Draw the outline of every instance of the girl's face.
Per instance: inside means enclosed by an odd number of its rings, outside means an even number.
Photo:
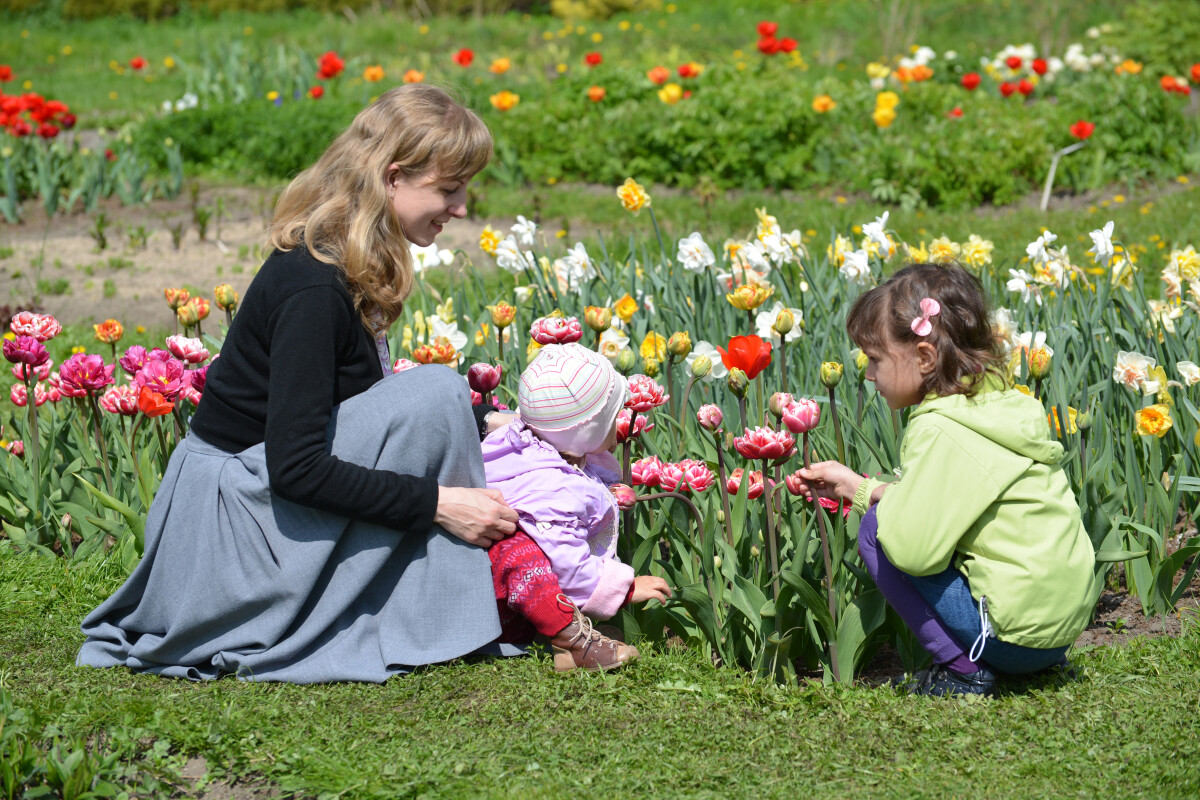
[[[466,179],[442,178],[433,173],[427,173],[411,178],[404,177],[397,164],[391,164],[386,179],[388,193],[405,235],[411,243],[424,247],[432,244],[448,221],[466,216]]]
[[[862,349],[869,359],[865,372],[865,379],[874,383],[876,389],[885,399],[891,409],[897,410],[918,404],[924,399],[921,388],[925,378],[935,367],[937,357],[936,348],[929,342],[898,343],[888,338],[884,346],[869,346]]]
[[[597,452],[613,452],[616,448],[618,433],[617,426],[615,422],[613,427],[604,441],[598,449]]]

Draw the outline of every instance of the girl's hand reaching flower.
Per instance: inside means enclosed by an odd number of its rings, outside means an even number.
[[[852,500],[860,484],[865,478],[848,467],[836,461],[825,461],[816,463],[795,473],[799,478],[799,493],[809,500],[816,498],[827,498],[839,501]]]

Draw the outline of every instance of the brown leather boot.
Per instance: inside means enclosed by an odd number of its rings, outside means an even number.
[[[551,639],[554,667],[557,672],[567,672],[578,668],[593,671],[605,671],[617,668],[639,657],[638,650],[634,646],[622,644],[599,633],[593,626],[591,621],[577,607],[573,607],[574,620]]]

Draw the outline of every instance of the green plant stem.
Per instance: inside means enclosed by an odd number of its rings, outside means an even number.
[[[832,417],[839,462],[845,465],[846,459],[844,441],[840,424],[840,420],[836,398],[836,388],[829,385],[828,390],[830,409]]]
[[[766,534],[769,551],[772,576],[772,603],[778,603],[780,589],[779,582],[779,569],[778,548],[773,523],[772,492],[765,492],[764,500],[766,501],[765,514]],[[769,459],[763,459],[762,477],[766,488],[769,474],[770,464]],[[777,608],[774,616],[776,633],[780,632],[780,622],[779,609]]]
[[[40,441],[35,388],[32,379],[32,369],[27,364],[24,371],[24,381],[26,388],[26,399],[27,417],[29,426],[28,437],[30,441],[29,449],[31,456],[33,495],[33,511],[35,519],[40,518],[42,509],[41,499],[42,495],[40,460]]]
[[[738,404],[741,426],[743,430],[747,429],[746,402],[744,394],[738,397]]]
[[[504,348],[503,343],[503,336],[504,328],[497,326],[497,334],[498,354],[497,359],[498,363],[503,363],[503,352]]]
[[[828,608],[832,623],[832,629],[828,644],[831,669],[835,682],[841,683],[840,668],[838,662],[836,639],[837,623],[837,606],[834,593],[832,564],[828,538],[825,522],[824,510],[818,501],[814,499],[814,513],[816,517],[821,542],[825,571],[825,578]],[[806,469],[810,468],[809,435],[807,430],[803,435],[803,464]]]
[[[717,457],[719,487],[722,503],[722,509],[724,516],[724,524],[727,544],[732,547],[732,523],[727,483],[727,479],[724,461],[724,451],[720,429],[713,431]]]
[[[678,416],[679,426],[681,431],[685,429],[685,418],[689,410],[689,402],[691,391],[696,380],[695,376],[691,376],[688,381],[685,387],[680,406]]]
[[[787,389],[786,347],[783,335],[780,340],[779,354],[780,356],[780,391],[786,393]]]
[[[106,490],[111,495],[113,491],[113,486],[106,443],[102,433],[100,411],[94,392],[88,391],[88,398],[92,414],[94,435],[99,449],[99,459],[101,463],[105,479]]]

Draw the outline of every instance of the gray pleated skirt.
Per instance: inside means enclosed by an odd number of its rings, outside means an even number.
[[[305,507],[281,499],[270,491],[263,444],[232,455],[190,435],[176,447],[148,515],[144,557],[127,582],[81,623],[87,637],[76,663],[99,667],[119,666],[172,677],[208,680],[229,672],[245,679],[311,683],[335,681],[383,682],[392,674],[476,652],[519,653],[490,643],[501,633],[486,552],[454,537],[438,526],[424,533],[405,533]],[[389,377],[338,407],[330,424],[331,452],[335,457],[371,468],[436,477],[440,486],[485,487],[482,458],[464,379],[448,367],[424,366]]]

